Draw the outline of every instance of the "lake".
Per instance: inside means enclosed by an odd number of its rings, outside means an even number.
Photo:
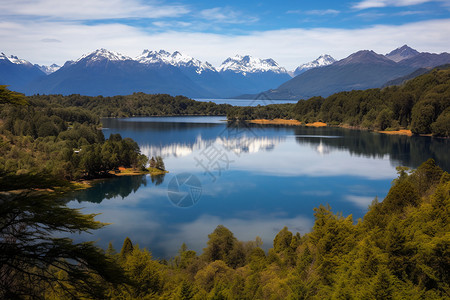
[[[263,106],[273,104],[283,104],[288,103],[295,104],[299,101],[297,100],[282,100],[262,99],[194,99],[194,100],[202,102],[213,102],[217,104],[229,104],[233,106],[255,106],[259,105]]]
[[[415,168],[429,158],[434,158],[443,169],[450,171],[450,159],[448,149],[448,140],[422,137],[393,136],[370,132],[337,128],[317,128],[278,126],[240,125],[229,126],[223,117],[137,117],[120,119],[102,119],[105,137],[118,132],[124,137],[130,137],[137,141],[142,152],[148,156],[163,155],[166,168],[171,172],[163,176],[127,176],[106,180],[89,189],[71,195],[69,207],[82,208],[83,213],[100,213],[96,220],[112,224],[89,235],[76,236],[76,240],[95,240],[105,249],[110,241],[119,252],[126,236],[142,247],[146,247],[158,258],[169,258],[175,256],[183,241],[191,249],[200,253],[205,246],[209,235],[219,223],[230,229],[239,240],[254,240],[257,235],[263,239],[263,249],[271,248],[274,237],[286,225],[291,231],[304,234],[310,231],[314,222],[313,209],[321,204],[329,204],[334,212],[340,212],[345,216],[352,214],[355,222],[364,215],[373,199],[377,197],[381,200],[386,196],[392,181],[397,176],[395,167],[401,165]]]

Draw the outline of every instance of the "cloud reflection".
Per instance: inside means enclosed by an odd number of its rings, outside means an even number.
[[[257,235],[263,239],[263,247],[266,251],[273,246],[273,240],[278,232],[286,225],[292,232],[300,232],[302,235],[311,230],[313,223],[313,219],[302,216],[297,216],[290,218],[277,215],[257,215],[253,214],[248,218],[227,218],[205,214],[200,216],[192,222],[182,224],[178,223],[170,227],[172,232],[166,236],[156,247],[163,249],[165,253],[176,254],[176,251],[184,241],[190,249],[197,251],[200,254],[207,244],[208,236],[220,223],[232,231],[237,238],[244,241],[254,240]]]

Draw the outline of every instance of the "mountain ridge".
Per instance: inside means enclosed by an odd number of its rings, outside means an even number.
[[[305,72],[284,83],[277,88],[268,90],[252,95],[246,95],[246,97],[257,98],[263,95],[267,98],[275,100],[278,99],[305,99],[317,96],[326,97],[337,92],[375,88],[379,88],[385,85],[389,82],[411,74],[421,74],[420,72],[414,73],[417,69],[424,68],[431,68],[450,63],[450,54],[445,52],[440,54],[422,53],[412,55],[417,51],[405,45],[390,52],[394,58],[399,59],[398,55],[403,53],[403,58],[397,62],[382,54],[378,54],[371,50],[363,50],[353,53],[347,57],[324,67],[312,69]]]
[[[135,58],[102,48],[83,55],[77,59],[68,61],[61,67],[56,65],[46,66],[33,65],[29,62],[12,55],[8,57],[3,52],[0,56],[0,84],[10,85],[14,89],[25,94],[48,93],[99,95],[129,94],[135,92],[179,94],[194,98],[231,98],[241,95],[251,99],[263,93],[265,98],[280,99],[295,99],[316,96],[327,96],[333,93],[342,91],[380,87],[388,82],[412,73],[419,68],[428,68],[450,63],[450,54],[445,52],[440,54],[420,52],[405,45],[384,55],[368,50],[357,51],[338,61],[326,54],[320,56],[315,60],[297,67],[301,73],[292,79],[292,73],[279,65],[272,58],[262,59],[247,55],[238,55],[226,58],[218,68],[177,51],[171,53],[164,50],[155,51],[145,50]]]

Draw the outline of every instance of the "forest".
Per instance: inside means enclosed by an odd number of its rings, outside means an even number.
[[[193,100],[183,96],[172,96],[165,94],[155,94],[133,93],[135,94],[123,96],[103,97],[102,96],[94,97],[84,96],[75,94],[70,96],[54,95],[37,95],[28,97],[30,102],[42,105],[49,105],[52,107],[61,107],[65,108],[72,107],[76,107],[85,109],[100,117],[120,117],[143,116],[185,115],[226,115],[231,106],[227,104],[216,104],[212,102],[201,102]]]
[[[120,250],[116,250],[111,243],[107,249],[100,249],[91,242],[77,244],[67,238],[53,238],[54,232],[71,232],[92,231],[106,225],[95,221],[95,215],[82,215],[78,210],[68,209],[63,201],[40,195],[15,196],[0,202],[0,277],[0,298],[5,299],[253,299],[447,299],[450,295],[450,258],[449,244],[450,176],[430,159],[414,170],[398,166],[398,175],[383,202],[374,199],[365,216],[359,220],[333,212],[327,204],[314,209],[315,222],[311,231],[303,236],[284,227],[274,238],[273,247],[266,253],[261,247],[261,239],[256,236],[254,241],[239,241],[229,229],[221,224],[211,233],[202,253],[196,253],[181,241],[178,255],[169,260],[153,259],[151,249],[141,248],[127,237]]]
[[[393,86],[380,89],[358,90],[334,94],[326,98],[314,97],[307,100],[301,100],[296,104],[273,104],[265,106],[249,107],[233,107],[228,110],[227,119],[232,120],[272,119],[278,118],[287,119],[296,119],[304,123],[320,121],[329,125],[350,127],[374,130],[388,130],[409,129],[415,134],[431,134],[435,136],[446,137],[450,136],[450,68],[435,68],[428,73],[415,78],[399,86]]]
[[[21,189],[29,187],[46,187],[64,184],[71,180],[96,178],[107,176],[108,172],[117,170],[120,166],[138,169],[143,169],[149,161],[147,157],[141,154],[138,144],[130,138],[123,138],[118,134],[113,134],[107,139],[103,136],[99,117],[93,113],[85,109],[77,107],[57,107],[43,101],[30,100],[16,93],[10,91],[4,86],[0,86],[0,190]]]

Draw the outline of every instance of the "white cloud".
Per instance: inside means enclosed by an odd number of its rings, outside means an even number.
[[[363,208],[367,209],[368,207],[372,202],[375,198],[375,197],[362,196],[348,195],[344,197],[344,199],[362,208]]]
[[[299,14],[316,15],[320,16],[329,15],[336,15],[340,13],[340,11],[332,9],[326,9],[324,10],[308,10],[304,11],[300,10],[290,10],[285,13],[290,14]]]
[[[86,53],[99,48],[106,48],[133,57],[141,53],[143,49],[165,49],[169,51],[178,50],[203,61],[208,61],[217,67],[225,58],[238,54],[248,54],[258,57],[275,59],[281,66],[292,69],[301,64],[312,60],[322,53],[327,53],[338,59],[344,58],[354,52],[363,49],[370,49],[380,53],[386,53],[406,43],[419,51],[440,52],[449,51],[448,42],[450,38],[450,18],[397,25],[378,25],[360,29],[342,29],[320,28],[305,29],[297,28],[291,29],[251,32],[244,35],[231,35],[195,32],[182,32],[170,31],[153,33],[127,25],[115,24],[106,24],[88,25],[75,22],[29,22],[0,21],[0,38],[2,45],[0,51],[18,56],[34,63],[44,64],[55,63],[61,64],[68,60],[75,59]],[[62,43],[46,43],[41,40],[58,40]]]
[[[275,213],[271,215],[261,215],[250,213],[247,218],[227,218],[210,215],[202,215],[192,222],[183,224],[176,224],[176,231],[171,235],[166,235],[166,238],[157,246],[166,249],[166,253],[175,252],[180,246],[182,242],[186,242],[189,248],[201,253],[203,248],[207,246],[208,234],[212,233],[218,224],[222,224],[233,232],[238,239],[244,241],[254,240],[257,235],[263,239],[263,248],[267,250],[273,246],[273,240],[277,233],[286,225],[292,233],[300,232],[302,235],[310,231],[313,225],[314,219],[299,215],[294,217],[288,217],[283,215],[279,216]],[[177,253],[170,253],[174,255]]]
[[[304,13],[311,15],[316,15],[320,16],[329,15],[336,15],[340,13],[340,11],[332,9],[328,9],[324,10],[313,10],[307,11]]]
[[[432,0],[364,0],[354,5],[353,8],[358,9],[378,8],[383,7],[393,6],[398,7],[411,6],[425,3],[434,1]],[[446,0],[444,1],[441,2],[449,2]]]
[[[188,13],[189,9],[185,6],[179,5],[162,5],[155,2],[152,4],[144,4],[137,0],[42,0],[3,0],[0,15],[46,17],[53,19],[66,20],[93,20],[106,19],[129,18],[148,18],[177,17]]]
[[[200,11],[199,16],[203,19],[217,23],[226,23],[235,24],[250,23],[258,21],[258,18],[255,17],[245,16],[240,12],[227,7],[214,7],[216,8],[207,9]]]

